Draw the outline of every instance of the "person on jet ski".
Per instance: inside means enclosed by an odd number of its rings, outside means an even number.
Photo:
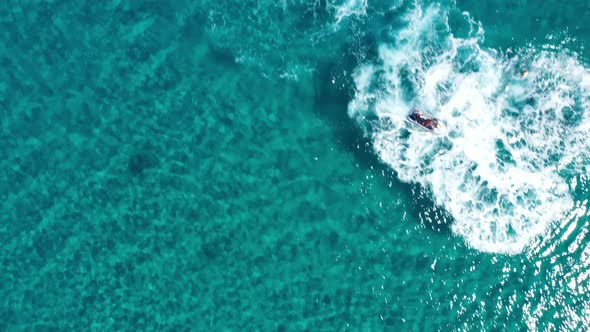
[[[438,128],[439,126],[436,120],[432,119],[425,119],[421,117],[419,113],[415,113],[414,116],[414,120],[418,122],[421,125],[429,129],[434,129],[435,127]]]

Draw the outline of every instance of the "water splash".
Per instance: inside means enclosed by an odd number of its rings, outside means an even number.
[[[349,113],[372,139],[375,151],[383,161],[395,169],[402,181],[419,183],[430,188],[436,203],[450,212],[454,219],[452,230],[475,248],[489,252],[519,253],[571,210],[574,203],[567,179],[588,169],[590,145],[584,138],[590,126],[589,114],[585,110],[589,107],[590,73],[574,56],[549,50],[524,48],[510,55],[480,47],[484,34],[483,28],[466,13],[455,13],[434,5],[424,9],[417,5],[405,15],[406,27],[391,34],[391,39],[381,44],[379,51],[380,64],[364,64],[355,72],[356,96],[349,106]],[[442,119],[450,129],[449,137],[442,138],[412,132],[406,124],[406,117],[412,105],[418,105]],[[450,17],[463,19],[469,27],[465,37],[455,37],[448,22]]]

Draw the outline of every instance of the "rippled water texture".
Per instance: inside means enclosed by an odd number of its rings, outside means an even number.
[[[215,331],[219,330],[308,331],[441,331],[585,331],[590,325],[589,175],[590,75],[585,49],[590,40],[590,11],[586,2],[490,1],[370,1],[362,0],[203,1],[5,2],[0,5],[0,195],[0,331]],[[447,137],[418,132],[404,119],[415,104],[442,119],[450,130]]]

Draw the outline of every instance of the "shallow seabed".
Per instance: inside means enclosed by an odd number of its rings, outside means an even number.
[[[590,32],[588,6],[584,3],[488,1],[481,3],[405,1],[203,1],[134,2],[8,1],[0,6],[0,161],[0,331],[335,331],[555,331],[581,331],[590,327],[588,213],[590,151],[583,135],[590,122],[587,108],[590,82],[584,50]],[[450,140],[422,139],[404,127],[405,106],[418,101],[437,110],[453,130]],[[457,143],[469,141],[480,147],[496,143],[499,165],[486,166],[489,160]],[[481,90],[479,112],[460,98],[462,82],[469,79]],[[522,86],[506,78],[518,58],[529,67],[532,79]],[[532,182],[526,195],[506,184],[522,171],[550,186]],[[470,113],[489,120],[472,127],[457,120]],[[519,141],[509,122],[536,129]],[[490,127],[498,136],[472,135]],[[451,162],[461,159],[474,163],[465,169]],[[503,22],[524,22],[503,29]],[[531,122],[514,114],[521,109]]]

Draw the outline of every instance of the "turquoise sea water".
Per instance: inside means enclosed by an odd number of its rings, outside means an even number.
[[[8,1],[0,4],[0,198],[0,331],[587,331],[590,326],[589,166],[590,94],[590,60],[584,51],[590,42],[590,6],[584,1],[388,1],[384,0],[184,1],[102,1]],[[445,137],[417,132],[403,119],[414,104],[440,117],[450,130]]]

